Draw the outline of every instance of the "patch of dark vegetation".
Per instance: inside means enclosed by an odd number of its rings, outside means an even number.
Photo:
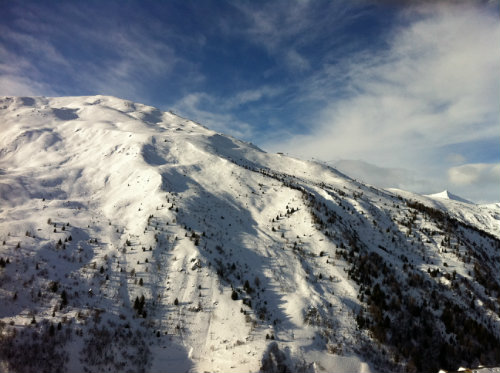
[[[124,371],[143,372],[147,371],[151,355],[146,338],[146,333],[138,329],[132,329],[128,323],[116,322],[109,320],[106,325],[95,323],[92,327],[88,329],[88,336],[84,340],[84,346],[80,354],[81,356],[80,360],[85,364],[88,372]]]
[[[33,323],[28,326],[21,329],[11,328],[2,323],[0,326],[0,358],[8,372],[21,372],[32,373],[39,372],[65,372],[68,358],[68,353],[65,349],[66,342],[71,338],[71,329],[68,327],[56,327],[46,319],[38,323]]]

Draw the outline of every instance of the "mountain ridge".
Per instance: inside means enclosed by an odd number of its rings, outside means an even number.
[[[496,343],[499,339],[498,300],[499,238],[498,213],[494,207],[455,204],[401,191],[377,189],[352,179],[328,166],[261,151],[258,147],[218,133],[172,113],[109,96],[51,98],[0,98],[0,126],[4,135],[0,141],[0,237],[4,241],[0,256],[10,261],[0,271],[3,290],[1,360],[7,370],[35,369],[18,354],[33,336],[56,347],[50,356],[35,344],[36,356],[66,371],[122,370],[125,364],[138,371],[161,371],[166,366],[178,371],[321,371],[434,370],[438,368],[456,369],[462,363],[498,364]],[[411,338],[402,334],[403,330],[415,330]],[[467,347],[461,346],[465,334],[470,339]]]

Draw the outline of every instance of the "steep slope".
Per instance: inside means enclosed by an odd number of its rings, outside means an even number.
[[[499,280],[497,274],[500,269],[498,215],[486,213],[482,206],[443,203],[400,191],[386,191],[363,185],[327,166],[260,151],[257,147],[214,132],[188,120],[153,108],[109,96],[52,98],[1,98],[0,103],[0,240],[1,321],[0,356],[4,370],[45,370],[92,371],[117,370],[148,371],[331,371],[409,370],[430,371],[479,363],[496,364],[500,362]]]

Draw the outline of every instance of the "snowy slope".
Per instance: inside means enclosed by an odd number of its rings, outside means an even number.
[[[443,368],[476,363],[499,363],[495,341],[500,340],[499,299],[499,251],[498,206],[487,207],[414,195],[401,191],[384,191],[359,183],[327,166],[262,151],[255,146],[215,132],[171,113],[112,97],[33,98],[5,97],[0,100],[0,257],[8,262],[0,270],[0,333],[0,371],[34,370],[47,363],[47,370],[88,371],[120,370],[145,371],[270,371],[284,369],[309,372],[334,371],[339,372]],[[433,308],[422,322],[432,328],[428,338],[437,352],[434,364],[419,360],[418,354],[427,352],[416,336],[400,342],[396,323],[407,325],[418,307],[423,314],[428,306]],[[446,318],[449,306],[482,332],[469,331],[471,357],[445,348],[453,341],[459,344],[465,330],[460,329],[458,316],[451,321]],[[486,337],[482,357],[474,343]],[[31,360],[23,353],[32,339],[40,342],[30,346]],[[432,294],[432,305],[421,302]],[[48,343],[55,345],[48,351],[42,347]],[[487,325],[490,333],[483,332],[480,325]]]
[[[493,204],[477,205],[458,196],[456,196],[446,191],[437,194],[421,196],[413,193],[396,189],[389,189],[388,191],[393,192],[397,195],[420,202],[431,207],[444,211],[459,220],[467,223],[496,236],[500,238],[500,203]]]

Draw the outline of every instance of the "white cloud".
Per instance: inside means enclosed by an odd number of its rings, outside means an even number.
[[[290,50],[285,53],[285,60],[289,66],[293,68],[295,70],[302,71],[309,70],[310,66],[310,64],[308,60],[303,56],[293,49]]]
[[[24,78],[20,76],[0,75],[0,96],[50,96],[54,94],[50,87],[42,83],[32,80],[28,78]]]
[[[327,66],[310,79],[302,92],[305,96],[301,100],[325,98],[328,102],[318,114],[309,118],[311,125],[309,134],[270,141],[265,147],[271,150],[289,151],[306,158],[314,157],[326,160],[340,158],[362,159],[380,165],[424,171],[433,177],[446,173],[446,162],[454,144],[498,138],[500,82],[500,23],[496,14],[489,13],[480,7],[447,4],[438,6],[428,5],[408,10],[401,21],[402,26],[395,30],[386,50],[363,51],[354,57],[335,65]],[[343,92],[342,99],[332,97],[331,93],[340,79],[349,88]]]
[[[497,135],[497,128],[491,124],[499,117],[500,49],[496,47],[500,41],[500,24],[494,15],[483,13],[472,8],[446,7],[418,12],[418,18],[405,28],[396,31],[389,50],[381,54],[361,55],[342,69],[348,73],[353,94],[344,100],[332,102],[320,113],[318,124],[309,136],[301,136],[289,141],[292,147],[302,147],[304,154],[310,154],[319,142],[323,157],[327,159],[334,155],[381,156],[403,150],[409,151],[484,138]],[[326,69],[319,76],[335,73]]]
[[[447,176],[449,188],[455,192],[473,201],[480,203],[500,202],[500,164],[478,163],[473,164],[466,164],[450,168],[447,172]]]
[[[448,178],[451,183],[461,186],[466,185],[474,185],[478,186],[488,184],[493,184],[498,188],[500,185],[500,164],[492,164],[478,163],[476,164],[466,164],[459,166],[453,167],[448,170]]]
[[[230,97],[226,98],[216,98],[212,96],[212,100],[217,101],[217,106],[225,110],[231,110],[239,107],[239,106],[255,102],[266,98],[270,98],[276,96],[284,90],[282,88],[269,86],[264,86],[254,89],[241,91]]]
[[[423,194],[431,194],[445,190],[449,190],[458,195],[467,199],[479,203],[500,202],[500,164],[477,163],[473,164],[465,164],[449,168],[444,176],[439,173],[433,174],[400,168],[380,167],[364,161],[342,159],[330,163],[340,171],[345,173],[349,176],[372,185],[384,188],[396,188],[413,191]]]
[[[351,177],[372,185],[384,188],[397,188],[405,190],[419,190],[423,193],[428,193],[437,191],[445,188],[434,180],[431,180],[424,175],[418,175],[413,171],[407,169],[382,167],[377,166],[364,161],[342,159],[330,163],[337,169]]]

